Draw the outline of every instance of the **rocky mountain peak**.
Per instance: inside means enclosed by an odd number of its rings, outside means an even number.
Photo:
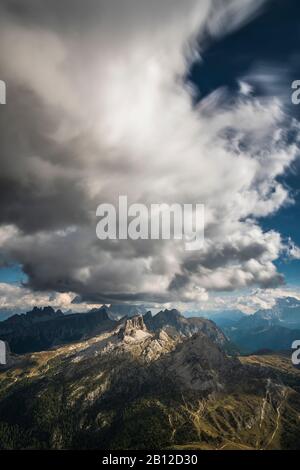
[[[126,320],[125,326],[125,330],[128,331],[133,329],[147,331],[147,329],[145,325],[144,320],[142,315],[137,315],[133,317]]]
[[[179,336],[190,337],[196,333],[203,332],[214,341],[219,344],[224,346],[229,342],[221,330],[210,320],[201,318],[186,318],[181,315],[177,309],[173,309],[171,310],[165,310],[160,312],[153,316],[148,314],[144,316],[144,321],[149,331],[154,332],[162,329],[166,330],[169,335],[173,337]]]
[[[6,320],[7,323],[33,323],[42,322],[58,318],[59,317],[63,317],[64,315],[61,310],[54,310],[52,306],[48,306],[41,308],[36,306],[30,311],[26,312],[26,314],[16,314]]]
[[[173,321],[177,319],[183,317],[177,309],[172,309],[170,310],[166,309],[163,311],[159,312],[159,314],[160,316],[168,319],[172,319]]]
[[[59,310],[55,310],[50,306],[43,307],[45,308],[34,307],[32,311],[27,312],[26,316],[31,319],[35,319],[39,321],[47,320],[53,318],[55,318],[63,316],[63,313]]]
[[[123,340],[130,339],[139,341],[151,336],[146,326],[142,315],[139,315],[126,319],[124,326],[120,329],[119,333],[119,337]]]

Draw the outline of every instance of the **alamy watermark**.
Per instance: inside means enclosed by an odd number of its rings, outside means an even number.
[[[204,239],[204,205],[202,204],[155,204],[146,205],[139,203],[128,205],[128,201],[127,196],[122,195],[119,198],[117,209],[113,204],[105,203],[99,205],[96,212],[96,216],[101,218],[96,227],[96,233],[99,240],[124,240],[128,239],[135,240],[183,240],[186,251],[193,251],[203,249]]]
[[[291,96],[292,103],[295,105],[299,105],[300,103],[300,80],[296,80],[292,82],[291,88],[294,90]]]
[[[0,80],[0,104],[6,104],[6,83],[2,80]]]
[[[292,355],[292,361],[293,365],[300,365],[300,340],[295,340],[292,344],[292,349],[295,350]]]
[[[4,341],[0,340],[0,365],[6,365],[7,363],[7,350],[6,343]]]

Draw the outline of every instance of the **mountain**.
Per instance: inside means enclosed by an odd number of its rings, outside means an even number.
[[[136,316],[115,324],[114,328],[89,339],[48,351],[14,357],[15,365],[0,373],[0,449],[123,449],[300,449],[299,429],[300,401],[300,371],[293,367],[289,357],[271,355],[239,358],[228,356],[215,337],[215,341],[203,331],[190,336],[169,335],[165,329],[148,330],[144,317]],[[169,313],[159,316],[157,322],[163,317],[170,317]]]
[[[60,311],[56,311],[49,307],[42,309],[35,307],[32,311],[19,315],[15,315],[0,323],[0,339],[8,342],[12,352],[21,354],[49,349],[59,345],[90,338],[104,331],[108,331],[115,327],[121,321],[112,319],[110,310],[104,308],[92,310],[86,313],[81,313],[65,315]],[[144,317],[145,324],[151,333],[163,329],[173,336],[190,336],[200,331],[206,334],[221,345],[228,347],[228,351],[234,351],[234,348],[219,328],[209,320],[197,318],[185,318],[176,310],[164,310],[153,316],[150,311]],[[114,309],[114,313],[117,318],[123,316]]]
[[[190,317],[200,317],[209,319],[215,323],[218,326],[222,328],[232,326],[236,324],[240,320],[246,316],[244,313],[239,310],[213,310],[211,311],[185,311],[183,316]]]
[[[236,323],[227,327],[223,328],[229,338],[242,350],[246,352],[252,352],[261,349],[282,350],[290,349],[291,345],[294,340],[300,339],[300,302],[296,299],[288,297],[277,300],[273,308],[269,309],[260,310],[253,314],[245,316]]]
[[[7,319],[6,324],[15,325],[23,325],[25,326],[31,324],[38,323],[58,318],[63,317],[63,313],[59,310],[55,311],[52,307],[48,306],[48,307],[41,308],[35,307],[30,311],[25,314],[16,314],[11,316]],[[2,323],[0,326],[4,325]]]
[[[94,310],[90,312],[86,313],[73,314],[65,316],[60,310],[55,311],[50,307],[45,307],[43,310],[36,307],[33,310],[25,314],[15,315],[0,323],[0,339],[9,343],[12,352],[22,354],[22,353],[46,350],[58,345],[81,340],[85,338],[89,338],[103,331],[111,329],[115,325],[114,321],[110,319],[105,309]]]
[[[171,336],[175,336],[179,335],[189,337],[197,333],[201,332],[205,334],[215,342],[225,348],[229,353],[237,352],[237,348],[232,344],[224,334],[221,329],[217,327],[215,323],[210,320],[202,318],[192,317],[187,318],[181,315],[176,309],[170,310],[159,311],[155,316],[152,316],[151,311],[144,315],[144,322],[149,330],[155,332],[163,329]]]
[[[7,319],[16,313],[15,310],[9,309],[1,309],[0,312],[0,325],[1,323],[1,322]]]
[[[144,322],[150,331],[156,331],[162,328],[174,334],[180,334],[186,336],[190,336],[201,331],[212,337],[221,344],[226,343],[226,338],[220,329],[218,329],[214,323],[209,320],[200,318],[186,318],[181,315],[177,309],[170,310],[159,311],[156,315],[152,316],[151,312],[148,312],[144,317]]]

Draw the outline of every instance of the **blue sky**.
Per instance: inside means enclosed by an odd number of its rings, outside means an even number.
[[[21,283],[26,281],[26,276],[22,270],[22,267],[18,265],[12,265],[14,266],[9,266],[5,268],[1,268],[0,271],[0,282],[13,283]]]

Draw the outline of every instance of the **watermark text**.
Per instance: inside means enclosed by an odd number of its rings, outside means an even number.
[[[6,104],[6,83],[2,80],[0,80],[0,104]]]
[[[4,341],[0,340],[0,365],[6,365],[7,363],[7,356],[6,343]]]
[[[292,86],[291,86],[294,91],[293,92],[291,96],[292,103],[295,105],[299,105],[300,103],[300,80],[295,80],[294,82],[293,80]]]
[[[149,206],[139,203],[128,205],[127,196],[120,196],[117,209],[113,204],[105,203],[99,205],[96,212],[96,216],[101,218],[96,227],[96,233],[99,240],[124,240],[128,239],[135,240],[183,240],[186,251],[193,251],[203,249],[204,239],[204,204],[150,204]]]
[[[295,350],[292,355],[292,361],[293,365],[299,365],[300,363],[300,340],[295,340],[292,344],[292,349]]]

